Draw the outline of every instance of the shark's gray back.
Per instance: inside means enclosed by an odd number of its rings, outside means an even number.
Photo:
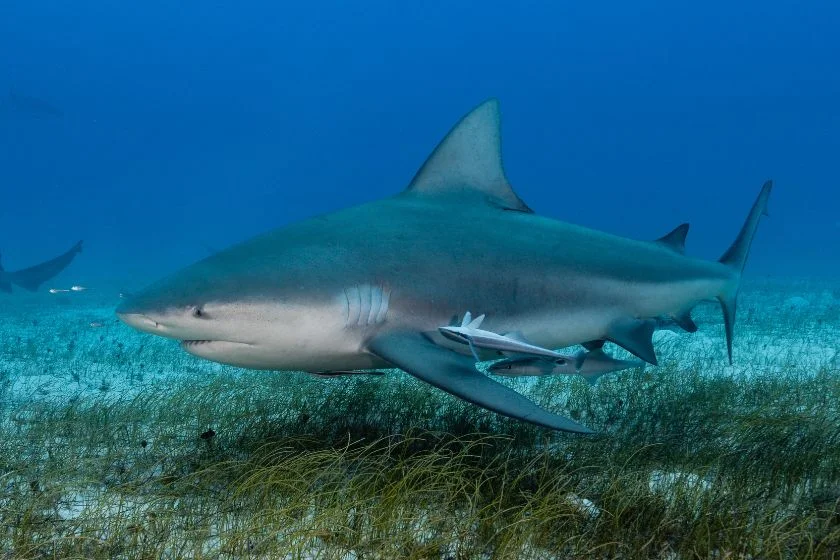
[[[399,297],[411,298],[413,305],[449,298],[454,312],[469,310],[471,294],[486,302],[486,293],[511,294],[508,304],[521,310],[523,304],[543,308],[557,299],[570,298],[595,277],[630,283],[663,283],[707,277],[725,277],[729,272],[719,264],[689,258],[653,242],[626,239],[531,214],[497,208],[472,195],[465,193],[456,196],[420,197],[402,195],[314,218],[260,236],[204,260],[194,281],[216,287],[220,299],[233,292],[241,298],[243,282],[253,294],[271,293],[280,298],[285,291],[297,297],[305,285],[307,293],[336,292],[352,284],[380,283],[403,287]],[[234,277],[240,284],[234,292],[224,285],[224,279]],[[505,301],[496,304],[504,309]]]

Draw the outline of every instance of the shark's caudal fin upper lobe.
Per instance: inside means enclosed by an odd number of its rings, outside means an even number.
[[[0,266],[0,290],[5,291],[11,291],[11,283],[30,291],[35,291],[45,282],[58,274],[71,263],[76,254],[80,253],[82,249],[82,241],[79,241],[70,249],[61,255],[52,259],[25,269],[12,272],[4,272]]]
[[[761,218],[767,215],[767,205],[773,183],[769,179],[764,184],[751,209],[737,237],[729,248],[719,260],[723,264],[737,272],[737,279],[723,292],[717,296],[723,311],[727,343],[727,349],[730,366],[733,362],[732,355],[732,344],[736,311],[736,302],[740,284],[741,274],[744,268],[754,236]]]

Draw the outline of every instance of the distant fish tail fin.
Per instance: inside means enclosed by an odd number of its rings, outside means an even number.
[[[741,275],[745,265],[753,239],[762,216],[767,216],[767,205],[773,183],[769,179],[764,184],[751,209],[736,239],[720,259],[719,262],[729,267],[736,272],[735,278],[718,297],[723,312],[727,343],[727,351],[730,366],[733,362],[732,355],[732,346],[737,298],[740,287]]]
[[[6,274],[2,265],[2,259],[0,256],[0,291],[7,293],[12,291],[11,283],[9,279],[7,274]]]
[[[35,291],[39,288],[41,284],[54,277],[70,264],[76,255],[82,251],[82,241],[79,241],[70,249],[63,254],[53,259],[25,269],[8,273],[8,280],[13,283],[29,291]]]

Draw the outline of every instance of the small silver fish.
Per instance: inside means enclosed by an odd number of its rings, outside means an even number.
[[[85,291],[87,288],[83,286],[79,285],[75,285],[70,288],[71,291],[78,292]]]
[[[53,289],[49,289],[49,293],[54,294],[61,293],[65,293],[71,291],[67,289],[61,289],[51,288]]]

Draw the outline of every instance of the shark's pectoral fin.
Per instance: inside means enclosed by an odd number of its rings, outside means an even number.
[[[562,416],[548,412],[517,392],[493,380],[476,370],[470,358],[434,344],[422,334],[415,332],[386,333],[373,339],[368,346],[369,351],[418,378],[436,387],[474,404],[501,414],[552,429],[580,433],[594,433],[590,429]]]
[[[657,360],[652,341],[652,337],[655,326],[655,321],[649,320],[627,318],[616,322],[611,325],[606,339],[617,344],[646,362],[656,365]]]

